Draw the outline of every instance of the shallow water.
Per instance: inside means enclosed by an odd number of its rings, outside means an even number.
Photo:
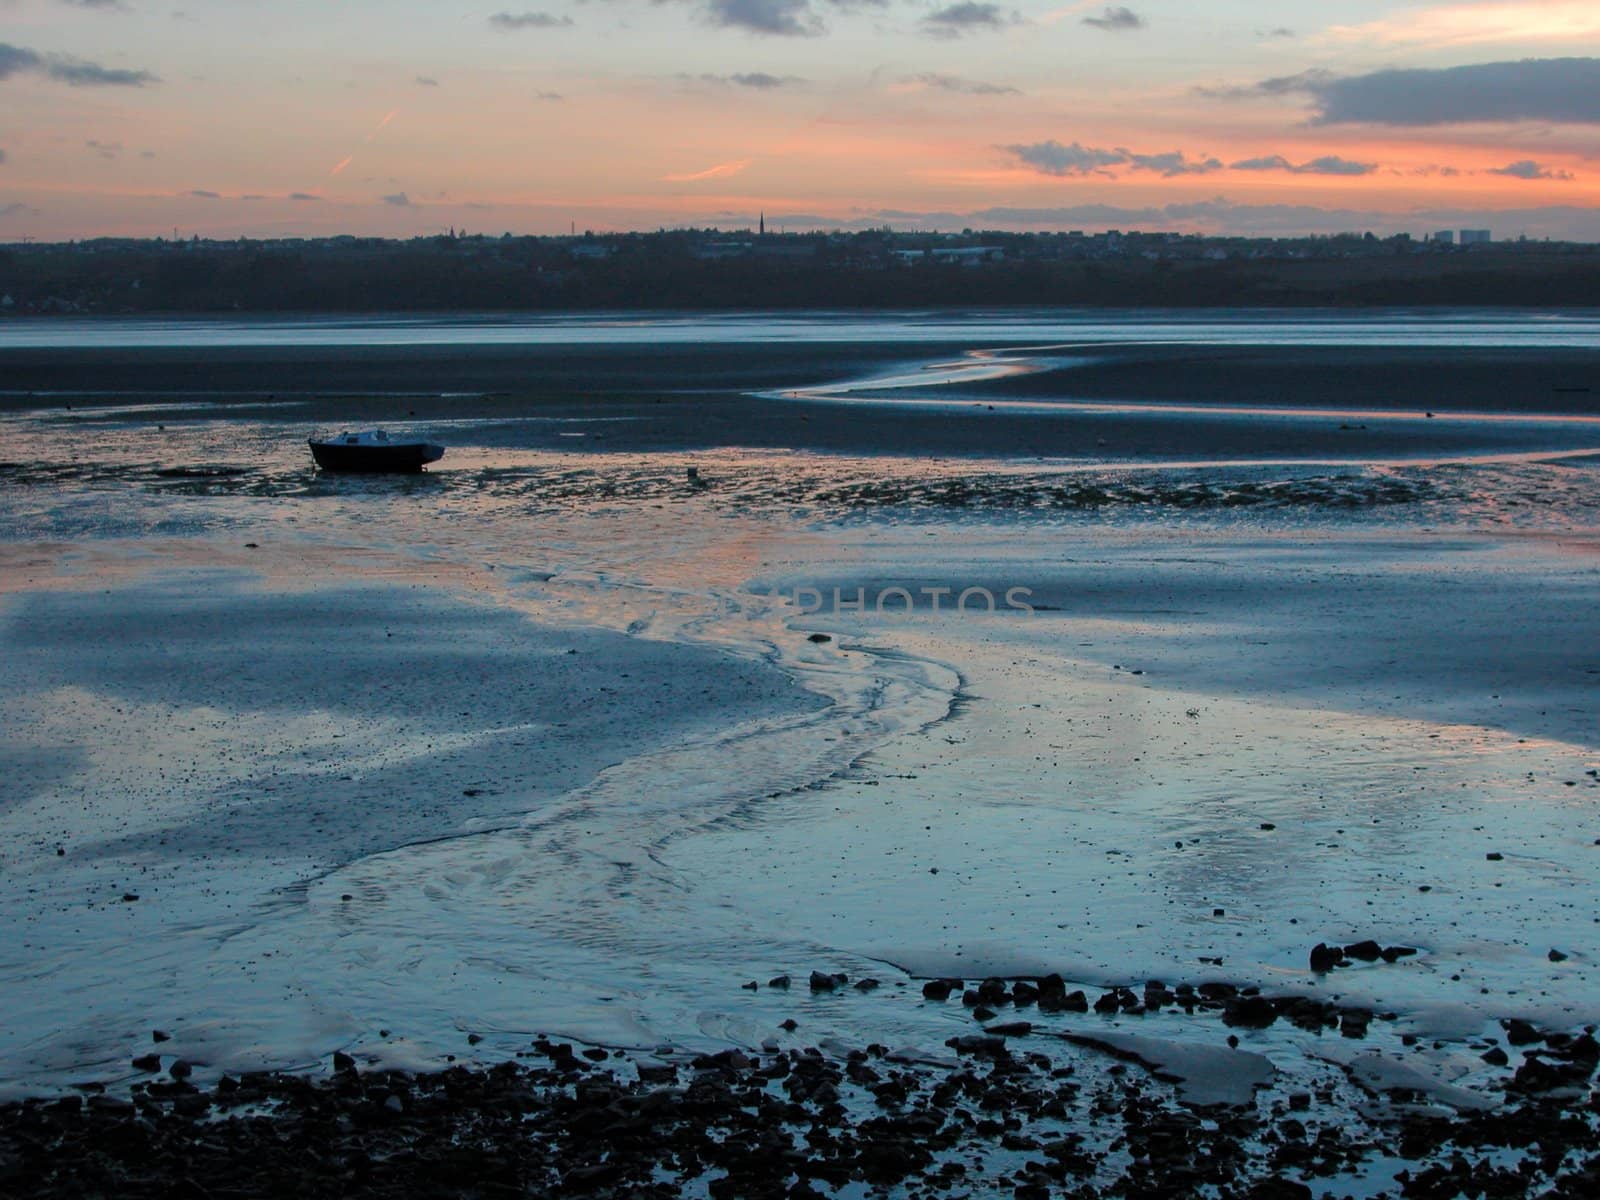
[[[1594,312],[1465,310],[1441,313],[1400,310],[1355,314],[1261,310],[1189,312],[1009,309],[977,312],[666,314],[467,315],[166,318],[56,318],[0,322],[0,347],[145,347],[606,344],[643,346],[712,343],[805,344],[840,342],[903,343],[965,341],[1013,345],[1167,343],[1356,346],[1486,346],[1593,347],[1600,322]]]

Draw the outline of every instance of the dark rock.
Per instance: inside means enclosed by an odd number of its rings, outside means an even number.
[[[1504,855],[1498,852],[1490,852],[1486,854],[1486,861],[1503,861]]]
[[[346,1053],[335,1051],[332,1058],[334,1072],[353,1072],[356,1068],[356,1061]]]
[[[1344,947],[1344,953],[1347,957],[1367,962],[1375,962],[1382,956],[1382,949],[1376,941],[1368,939]]]
[[[961,981],[947,979],[931,980],[923,986],[922,993],[925,998],[938,1002],[946,1002],[953,991],[961,986]]]
[[[977,990],[979,999],[986,1004],[994,1005],[1007,1003],[1009,996],[1009,989],[1005,980],[993,977],[989,977],[982,981]]]
[[[158,1044],[166,1042],[170,1040],[170,1035],[163,1031],[159,1030],[152,1030],[152,1041]]]
[[[187,1061],[180,1059],[173,1062],[168,1068],[168,1075],[175,1080],[187,1080],[192,1074],[193,1068]]]
[[[1553,963],[1559,963],[1567,960],[1569,956],[1565,953],[1557,949],[1553,948],[1548,951],[1548,960]]]
[[[1225,1005],[1222,1018],[1225,1024],[1236,1027],[1255,1028],[1266,1028],[1275,1022],[1278,1014],[1273,1004],[1261,995],[1239,997],[1229,1000]]]
[[[1345,952],[1339,947],[1331,947],[1323,943],[1319,943],[1310,951],[1310,967],[1312,971],[1319,973],[1325,973],[1337,967],[1343,962]]]
[[[1005,1047],[1004,1038],[987,1034],[958,1036],[948,1039],[945,1044],[960,1054],[979,1056],[992,1055],[998,1051],[1004,1053]]]
[[[149,1073],[158,1072],[161,1068],[160,1056],[156,1053],[137,1057],[132,1060],[132,1067],[137,1070]]]
[[[1499,1047],[1493,1047],[1481,1056],[1482,1060],[1492,1066],[1508,1066],[1509,1058],[1505,1051]]]
[[[1344,1012],[1341,1017],[1340,1026],[1340,1034],[1347,1038],[1359,1039],[1366,1037],[1372,1014],[1363,1010],[1351,1009]]]
[[[1029,1021],[1015,1021],[1006,1023],[993,1024],[986,1027],[986,1033],[993,1036],[1004,1037],[1022,1037],[1031,1034],[1033,1026]]]
[[[1513,1018],[1503,1023],[1506,1031],[1507,1041],[1514,1046],[1520,1046],[1532,1044],[1543,1040],[1542,1036],[1536,1028],[1527,1021]]]
[[[814,992],[831,992],[844,985],[848,982],[847,976],[840,974],[828,974],[818,971],[812,971],[809,980],[810,989]]]
[[[791,986],[791,978],[786,974],[771,978],[766,985],[770,988],[786,990]]]

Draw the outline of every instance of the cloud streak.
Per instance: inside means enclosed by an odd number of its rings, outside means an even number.
[[[1114,7],[1108,6],[1101,15],[1082,18],[1081,24],[1109,32],[1126,32],[1145,28],[1146,24],[1144,19],[1127,7]]]
[[[1499,168],[1491,168],[1485,173],[1528,181],[1572,181],[1575,177],[1571,172],[1546,167],[1534,160],[1521,160]]]
[[[922,20],[924,31],[933,36],[945,39],[958,38],[969,34],[999,31],[1017,22],[1016,15],[1005,13],[999,5],[975,0],[962,0],[926,15]]]
[[[1058,177],[1080,177],[1093,174],[1110,175],[1112,167],[1124,167],[1131,171],[1152,172],[1168,178],[1212,173],[1223,169],[1223,162],[1211,156],[1191,158],[1181,151],[1142,153],[1119,147],[1114,149],[1087,147],[1075,141],[1067,146],[1051,138],[1041,143],[1005,145],[1001,148],[1038,173]]]
[[[142,87],[160,80],[149,71],[104,67],[96,63],[61,54],[44,53],[6,43],[0,43],[0,81],[25,73],[38,74],[55,81],[76,87],[117,86]]]
[[[935,72],[926,72],[907,78],[904,82],[935,90],[939,90],[963,95],[984,96],[1023,95],[1017,88]]]
[[[514,32],[531,29],[552,29],[570,27],[575,24],[570,17],[539,11],[529,11],[518,13],[503,11],[488,17],[488,25],[501,32]]]
[[[736,87],[759,91],[767,91],[803,85],[808,81],[798,76],[786,75],[781,76],[757,71],[726,74],[703,73],[697,76],[682,76],[681,78],[721,87]]]
[[[1292,174],[1334,176],[1363,176],[1376,172],[1378,164],[1348,160],[1336,155],[1322,156],[1300,164],[1294,164],[1280,154],[1237,161],[1229,165],[1229,170],[1248,171],[1280,171]]]
[[[697,172],[664,175],[663,180],[669,182],[695,182],[710,179],[729,177],[741,173],[750,165],[752,160],[744,159],[715,165]]]
[[[800,37],[820,36],[824,31],[822,23],[810,6],[809,0],[708,0],[707,17],[715,25],[771,36]]]
[[[1570,44],[1600,36],[1600,9],[1590,0],[1503,0],[1480,3],[1454,3],[1403,11],[1366,24],[1332,27],[1320,39],[1336,43],[1367,42],[1382,45],[1460,46],[1489,43],[1510,44],[1551,41]]]

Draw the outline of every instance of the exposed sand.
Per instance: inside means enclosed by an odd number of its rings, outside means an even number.
[[[1225,980],[1393,1015],[1346,1037],[1286,1024],[1233,1029],[1265,1105],[1304,1088],[1354,1122],[1387,1086],[1419,1088],[1450,1108],[1498,1099],[1506,1071],[1480,1059],[1512,1016],[1566,1031],[1600,1019],[1594,992],[1600,661],[1592,421],[1358,420],[1315,413],[1168,411],[1008,411],[1000,381],[990,409],[962,411],[933,388],[882,404],[704,395],[418,401],[417,424],[452,433],[444,470],[407,482],[320,480],[306,466],[302,424],[393,413],[393,401],[155,403],[150,395],[103,397],[87,410],[17,401],[4,430],[26,461],[0,475],[0,505],[24,538],[0,552],[0,890],[20,934],[0,954],[0,1077],[14,1095],[94,1078],[121,1088],[158,1027],[203,1080],[251,1066],[306,1067],[339,1050],[396,1067],[506,1058],[541,1033],[638,1050],[894,1046],[916,1062],[947,1063],[946,1039],[976,1030],[971,1008],[921,998],[923,978],[1060,975],[1089,989]],[[1159,1014],[1051,1014],[1039,1031],[1087,1036],[1202,1090],[1227,1075],[1228,1028],[1169,1006]],[[739,985],[816,969],[881,979],[875,998]],[[1418,954],[1312,973],[1311,946],[1370,939]],[[1025,588],[1029,613],[953,614],[949,595]],[[884,588],[947,588],[941,611],[873,612]],[[788,602],[837,590],[867,610],[800,613]],[[1126,435],[1065,462],[1057,436]],[[779,355],[741,373],[741,387],[791,368]],[[1052,1040],[1047,1053],[1103,1064],[1098,1051]],[[1370,409],[1408,403],[1403,372]],[[1237,460],[1282,449],[1293,467]]]

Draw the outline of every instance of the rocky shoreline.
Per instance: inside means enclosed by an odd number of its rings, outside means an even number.
[[[1350,1195],[1441,1200],[1454,1196],[1588,1198],[1600,1193],[1600,1102],[1593,1088],[1600,1050],[1591,1030],[1559,1033],[1512,1020],[1480,1059],[1503,1072],[1491,1088],[1446,1105],[1403,1074],[1365,1079],[1361,1104],[1329,1087],[1263,1089],[1235,1033],[1215,1052],[1243,1089],[1226,1101],[1197,1099],[1111,1018],[1215,1019],[1227,1030],[1261,1030],[1276,1023],[1356,1041],[1386,1015],[1221,983],[1117,987],[1093,997],[1048,978],[927,981],[926,1003],[965,1002],[981,1031],[949,1038],[947,1058],[879,1046],[730,1049],[709,1055],[627,1053],[537,1038],[512,1060],[421,1074],[370,1066],[343,1052],[319,1075],[271,1072],[226,1076],[200,1087],[191,1064],[153,1050],[133,1063],[150,1077],[126,1087],[81,1084],[72,1095],[0,1105],[0,1194],[19,1197],[492,1196],[804,1198],[838,1195],[1059,1198],[1216,1196],[1219,1200],[1267,1200]],[[874,990],[873,982],[815,971],[810,991]],[[805,987],[783,975],[758,988]],[[1078,1014],[1098,1027],[1060,1025]]]

